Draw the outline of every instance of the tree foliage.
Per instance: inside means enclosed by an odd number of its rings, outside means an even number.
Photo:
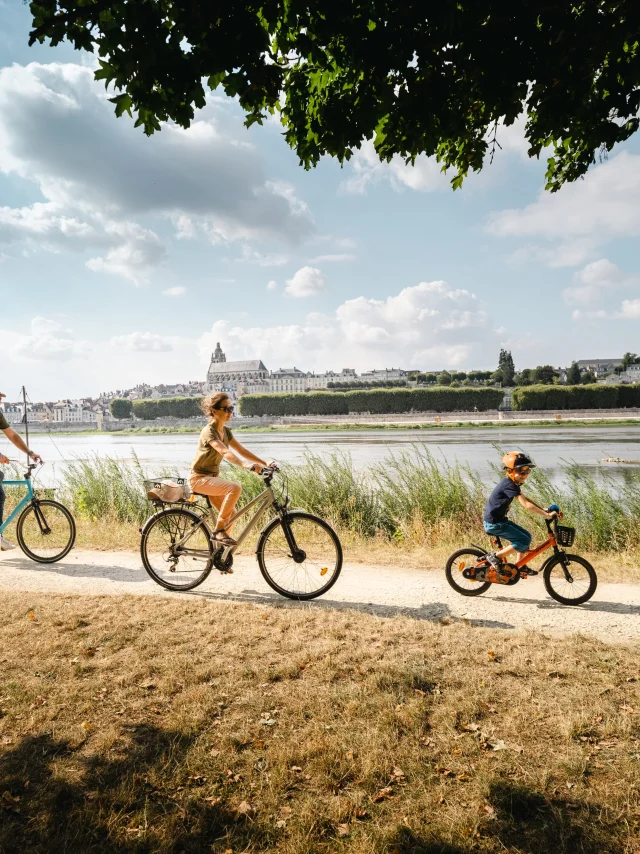
[[[240,411],[243,416],[263,416],[353,414],[361,413],[382,414],[398,414],[411,411],[424,412],[472,411],[476,408],[481,411],[497,409],[503,399],[503,392],[497,389],[436,387],[432,388],[415,388],[384,390],[367,390],[343,392],[318,392],[244,395],[240,400]]]
[[[133,406],[131,400],[120,398],[113,398],[109,404],[109,409],[112,416],[117,419],[127,419],[132,417]]]
[[[151,420],[163,417],[188,418],[203,417],[200,405],[202,397],[178,397],[174,398],[144,399],[133,401],[133,412],[136,417],[146,420]]]
[[[77,48],[98,54],[97,78],[115,86],[115,115],[132,114],[149,135],[169,120],[188,128],[194,117],[194,108],[204,107],[207,90],[221,89],[239,101],[249,126],[278,111],[286,138],[306,168],[314,166],[325,153],[347,161],[364,140],[372,139],[379,158],[388,161],[396,154],[412,163],[419,154],[435,155],[443,169],[452,168],[454,190],[471,170],[479,171],[500,143],[500,122],[508,126],[523,115],[530,156],[537,156],[550,145],[546,187],[552,191],[584,174],[599,150],[608,151],[638,130],[640,99],[640,4],[635,0],[521,0],[513,5],[500,0],[464,3],[454,0],[426,4],[421,0],[391,4],[386,0],[255,0],[224,4],[170,0],[33,0],[30,43],[68,40]]]
[[[513,408],[517,410],[548,410],[609,409],[640,406],[640,385],[582,385],[536,385],[516,388],[513,393],[512,402]]]
[[[575,359],[567,371],[566,380],[567,384],[571,385],[575,385],[581,383],[581,372],[579,367]]]
[[[498,369],[502,375],[502,384],[509,387],[514,385],[515,367],[511,352],[501,348],[498,363]]]

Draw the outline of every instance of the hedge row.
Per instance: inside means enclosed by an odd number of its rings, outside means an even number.
[[[439,387],[435,388],[394,389],[293,393],[245,395],[240,400],[240,411],[243,416],[316,415],[347,414],[368,412],[372,414],[398,414],[413,411],[428,412],[470,411],[476,409],[480,411],[497,410],[504,397],[503,390],[488,388],[457,388]]]
[[[640,407],[640,385],[606,385],[589,384],[585,385],[536,385],[514,388],[512,399],[513,408],[517,410],[545,410],[610,409],[636,407]]]
[[[202,397],[178,397],[174,398],[146,399],[133,401],[133,413],[135,417],[146,420],[151,420],[164,417],[189,418],[203,415],[200,406]]]

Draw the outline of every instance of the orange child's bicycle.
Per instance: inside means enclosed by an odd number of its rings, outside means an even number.
[[[493,568],[487,558],[487,552],[478,546],[458,550],[449,557],[445,570],[447,580],[454,590],[464,596],[479,596],[493,584],[512,586],[522,579],[542,573],[545,587],[549,595],[563,605],[580,605],[589,600],[595,592],[597,585],[597,576],[595,570],[587,560],[577,555],[568,553],[563,548],[573,546],[575,535],[574,528],[559,525],[556,517],[552,520],[545,519],[549,535],[546,541],[524,554],[516,564],[508,563],[501,569]],[[545,562],[540,570],[532,570],[527,563],[551,547],[554,552]],[[503,544],[498,536],[491,540],[499,550]],[[551,505],[548,512],[559,511],[558,505]]]

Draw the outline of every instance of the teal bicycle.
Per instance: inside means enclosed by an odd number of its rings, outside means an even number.
[[[16,535],[18,543],[24,554],[36,562],[49,564],[57,562],[68,554],[74,545],[76,534],[76,526],[72,514],[65,506],[54,500],[47,498],[42,498],[34,491],[31,476],[37,464],[28,464],[23,480],[2,480],[3,486],[14,487],[24,486],[28,491],[0,527],[1,535],[17,516]]]

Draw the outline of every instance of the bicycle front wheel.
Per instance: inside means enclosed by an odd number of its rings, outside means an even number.
[[[16,531],[17,539],[21,549],[32,560],[42,563],[54,563],[66,556],[74,545],[76,534],[75,522],[71,513],[66,507],[53,500],[36,499],[23,511],[18,520]]]
[[[579,605],[589,600],[595,592],[597,585],[597,575],[591,564],[583,558],[577,555],[565,553],[551,558],[544,567],[543,578],[546,590],[553,599],[565,605]]]
[[[320,596],[329,590],[337,580],[342,567],[342,549],[339,539],[331,527],[323,520],[310,514],[296,511],[289,513],[283,518],[275,518],[263,531],[257,549],[257,560],[264,579],[276,592],[285,597],[296,600],[309,600]]]
[[[199,515],[184,508],[171,508],[159,512],[143,526],[140,550],[143,564],[147,572],[156,583],[169,590],[183,591],[193,589],[204,581],[212,570],[214,550],[208,530]]]

